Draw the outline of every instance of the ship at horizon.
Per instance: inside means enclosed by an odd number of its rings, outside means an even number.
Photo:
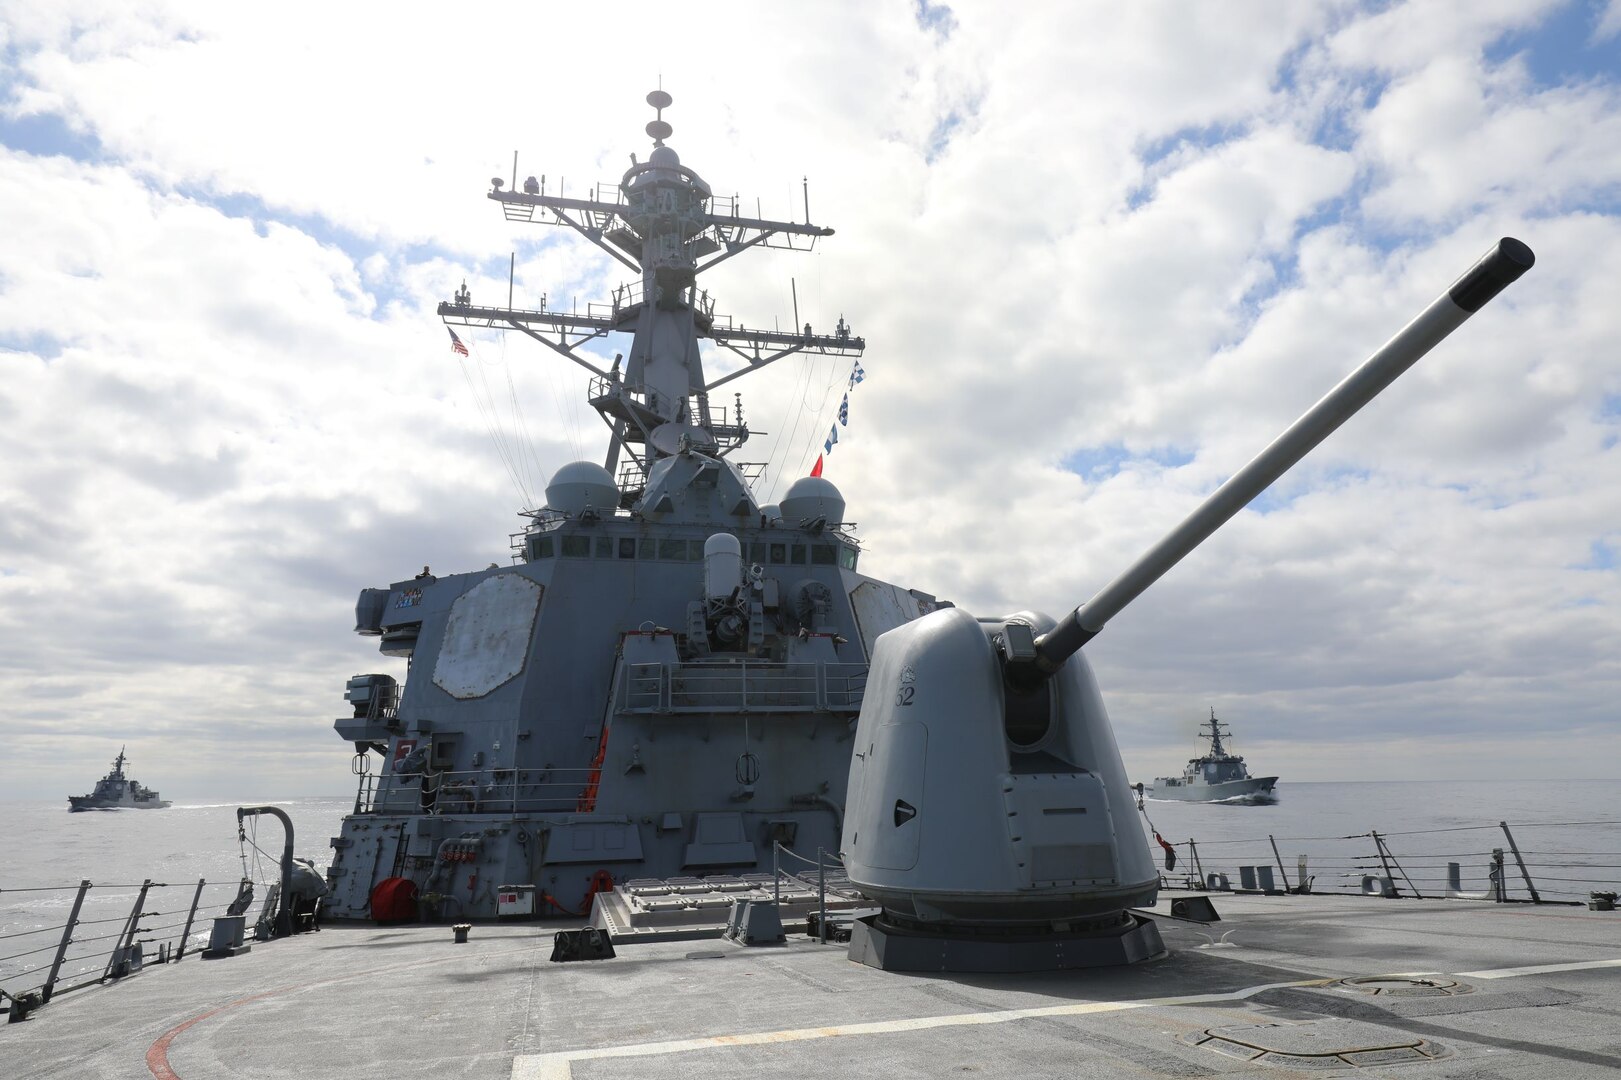
[[[1158,777],[1152,785],[1153,798],[1164,800],[1199,802],[1219,802],[1246,805],[1270,805],[1279,801],[1275,789],[1278,776],[1251,777],[1243,757],[1227,752],[1222,740],[1231,735],[1230,729],[1224,729],[1211,707],[1209,720],[1200,725],[1200,736],[1212,743],[1209,752],[1189,760],[1181,777]]]
[[[127,759],[122,746],[110,772],[99,781],[89,795],[69,796],[70,812],[129,808],[140,809],[153,809],[170,807],[171,801],[161,799],[159,792],[148,788],[126,775],[123,769]]]

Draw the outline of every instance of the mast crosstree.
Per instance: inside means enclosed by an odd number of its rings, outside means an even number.
[[[519,330],[591,372],[589,399],[612,430],[604,467],[620,474],[624,506],[634,504],[656,459],[678,453],[683,446],[724,457],[751,436],[738,397],[728,417],[726,406],[712,407],[708,395],[728,382],[793,354],[860,357],[866,344],[840,319],[832,334],[816,333],[808,322],[790,332],[748,329],[715,312],[714,298],[697,286],[697,275],[755,247],[805,251],[834,230],[817,225],[739,215],[737,196],[721,197],[664,142],[674,130],[661,114],[673,99],[661,89],[646,96],[658,115],[645,127],[655,146],[645,163],[635,159],[617,185],[599,185],[584,199],[546,193],[544,178],[527,177],[520,192],[494,177],[487,198],[500,204],[507,220],[562,225],[573,229],[641,277],[616,288],[609,303],[588,303],[585,313],[550,309],[544,297],[538,309],[474,305],[465,285],[437,312],[448,325]],[[628,360],[619,354],[607,371],[580,353],[581,346],[615,331],[634,335]],[[703,338],[744,358],[748,366],[706,382],[699,343]],[[621,452],[631,460],[620,470]]]

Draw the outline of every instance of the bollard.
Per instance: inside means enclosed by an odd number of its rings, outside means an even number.
[[[460,944],[467,943],[469,934],[471,927],[471,923],[459,923],[452,926],[454,938],[454,943]]]

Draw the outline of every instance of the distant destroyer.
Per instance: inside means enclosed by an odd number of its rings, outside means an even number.
[[[126,776],[124,769],[126,757],[122,746],[110,772],[98,782],[92,793],[82,796],[69,796],[70,811],[131,808],[142,809],[165,808],[171,805],[170,801],[161,799],[159,793]]]
[[[1206,802],[1229,802],[1245,804],[1270,804],[1278,802],[1275,790],[1276,776],[1250,777],[1242,756],[1227,753],[1222,738],[1231,734],[1215,716],[1212,708],[1209,720],[1201,726],[1201,737],[1211,741],[1211,752],[1189,760],[1182,777],[1158,777],[1153,784],[1154,798],[1167,800]]]

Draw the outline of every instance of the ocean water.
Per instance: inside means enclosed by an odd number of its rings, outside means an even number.
[[[1280,783],[1278,804],[1259,806],[1143,801],[1141,815],[1177,852],[1177,876],[1194,865],[1194,844],[1201,870],[1226,872],[1236,886],[1241,865],[1270,865],[1296,886],[1300,855],[1317,891],[1360,888],[1362,874],[1384,874],[1384,863],[1370,833],[1380,833],[1398,885],[1432,895],[1444,888],[1447,861],[1461,863],[1465,890],[1485,891],[1492,849],[1509,847],[1499,822],[1506,821],[1543,899],[1581,901],[1594,889],[1621,891],[1621,781],[1484,781]],[[210,918],[231,901],[243,872],[260,883],[273,880],[284,840],[279,822],[268,816],[249,819],[249,844],[239,843],[235,803],[179,803],[167,809],[68,813],[63,803],[0,802],[5,821],[5,858],[0,863],[0,987],[36,985],[43,976],[29,973],[50,964],[81,879],[92,881],[64,975],[96,974],[122,929],[143,881],[153,881],[140,926],[148,948],[177,941],[200,878],[207,880],[190,946],[205,940]],[[329,841],[352,806],[350,798],[296,798],[275,802],[294,822],[295,854],[326,868]],[[1505,856],[1511,897],[1528,895],[1512,853]]]
[[[283,827],[274,816],[262,815],[246,819],[247,843],[239,843],[235,803],[179,801],[167,809],[69,812],[62,802],[0,802],[4,826],[4,859],[0,861],[0,989],[27,989],[40,984],[51,964],[82,880],[91,881],[61,974],[68,981],[105,970],[108,952],[119,941],[143,882],[151,880],[137,937],[151,951],[160,943],[177,944],[195,898],[198,909],[189,948],[205,945],[212,918],[232,902],[244,873],[257,882],[275,881],[284,844]],[[353,805],[353,798],[304,798],[272,801],[294,822],[295,857],[312,859],[323,871],[330,857],[329,841]],[[251,927],[266,889],[260,884],[248,923]],[[209,882],[198,896],[199,879]]]

